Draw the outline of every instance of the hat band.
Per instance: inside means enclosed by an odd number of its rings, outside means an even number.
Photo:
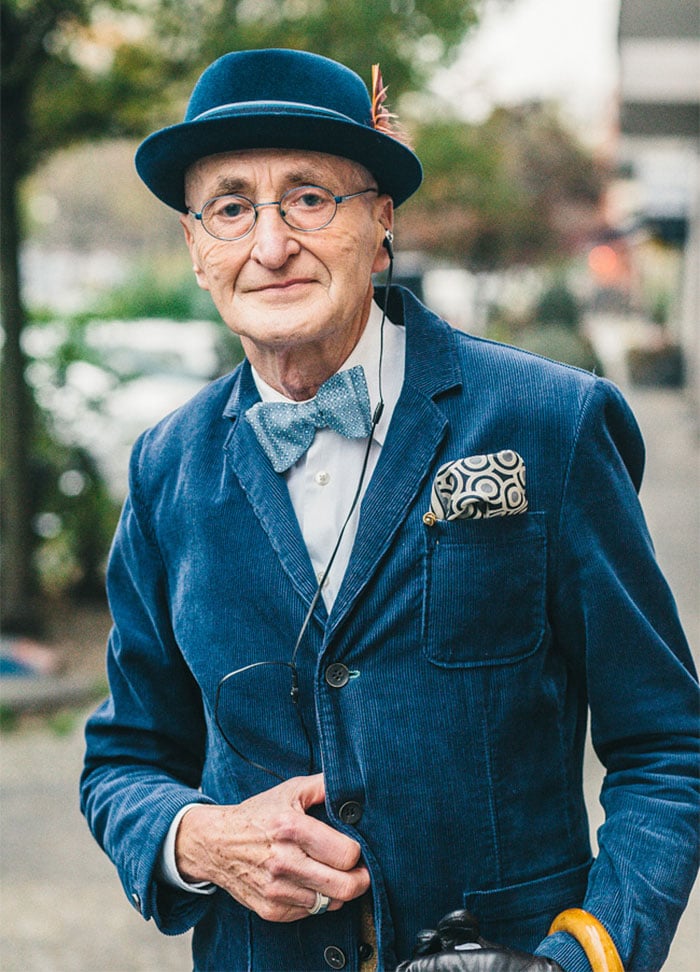
[[[307,116],[337,120],[353,124],[365,124],[354,119],[347,115],[333,110],[301,103],[291,102],[259,101],[239,102],[216,106],[201,113],[188,121],[198,121],[211,118],[247,115],[267,114]]]

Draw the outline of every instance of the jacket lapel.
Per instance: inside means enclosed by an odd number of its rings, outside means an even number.
[[[307,605],[311,602],[317,586],[313,570],[291,501],[284,477],[274,471],[251,426],[245,418],[245,413],[259,398],[249,363],[245,360],[240,369],[238,378],[224,412],[224,416],[232,420],[233,426],[224,447],[226,459],[236,476],[275,553],[295,589]],[[325,606],[320,598],[315,613],[322,622],[326,616]]]
[[[408,291],[392,290],[389,317],[406,327],[406,367],[404,383],[382,451],[363,501],[358,530],[348,568],[330,616],[330,626],[334,629],[366,586],[428,476],[449,425],[436,399],[462,383],[451,328],[419,304]],[[275,473],[244,415],[259,398],[248,362],[244,360],[224,413],[234,424],[225,446],[226,457],[292,585],[308,606],[316,593],[317,583],[283,476]],[[314,614],[322,624],[328,619],[323,600],[319,599]]]
[[[441,394],[460,385],[462,380],[450,328],[424,308],[406,291],[398,291],[406,307],[390,306],[388,315],[397,323],[403,322],[406,328],[406,369],[403,389],[396,407],[380,458],[363,500],[358,530],[349,564],[330,617],[331,628],[335,628],[367,584],[429,475],[438,449],[447,431],[448,423],[435,399]],[[392,299],[398,294],[392,290]]]

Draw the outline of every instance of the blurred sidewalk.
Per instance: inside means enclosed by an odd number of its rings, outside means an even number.
[[[700,667],[700,431],[684,390],[633,386],[629,382],[625,359],[627,349],[634,345],[646,345],[653,339],[653,328],[640,319],[606,317],[589,318],[587,329],[605,369],[606,375],[622,389],[635,414],[645,441],[647,454],[645,473],[640,497],[660,565],[675,596],[679,611],[696,663]],[[668,958],[663,972],[697,972],[700,968],[700,882],[696,882],[688,907],[682,918]],[[603,822],[603,814],[598,799],[603,772],[589,745],[585,769],[585,788],[592,835]]]
[[[604,366],[606,375],[622,389],[637,418],[646,446],[646,466],[640,497],[655,546],[659,562],[675,595],[680,615],[695,653],[696,662],[700,663],[700,428],[684,390],[658,387],[635,387],[630,384],[625,359],[629,347],[647,345],[653,342],[656,329],[640,318],[607,316],[591,316],[586,323],[586,329]]]
[[[0,749],[2,866],[0,966],[4,972],[177,972],[190,968],[189,936],[173,939],[159,935],[152,923],[145,924],[129,905],[112,866],[93,841],[78,811],[77,789],[82,757],[84,709],[78,709],[70,721],[46,718],[4,735]],[[700,448],[682,390],[629,388],[624,368],[624,351],[644,324],[612,319],[593,319],[589,327],[609,377],[621,385],[635,411],[647,444],[648,458],[642,500],[661,564],[676,596],[682,618],[697,659],[700,648]],[[60,675],[21,679],[25,686],[14,695],[20,712],[32,707],[27,701],[49,691],[53,707],[61,701],[59,689],[74,680],[94,693],[101,671],[108,620],[103,609],[96,608],[72,618],[56,616],[54,630],[63,665]],[[700,895],[696,887],[664,972],[696,972],[700,967]],[[602,820],[598,800],[600,770],[589,753],[586,770],[586,788],[593,832]],[[6,690],[9,679],[2,679],[0,701],[9,706]],[[72,695],[62,701],[75,705]]]

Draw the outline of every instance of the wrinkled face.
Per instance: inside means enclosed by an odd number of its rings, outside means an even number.
[[[209,291],[225,324],[240,336],[247,355],[255,362],[255,352],[314,353],[321,347],[331,350],[347,346],[347,355],[362,333],[372,294],[371,274],[387,267],[388,259],[383,243],[386,231],[392,224],[392,205],[390,197],[371,192],[341,203],[331,223],[319,231],[307,232],[292,229],[283,221],[276,205],[259,209],[256,227],[243,239],[227,242],[214,239],[190,213],[181,218],[199,286]],[[280,150],[248,150],[206,157],[191,166],[186,179],[186,200],[191,211],[199,212],[211,197],[235,192],[257,203],[276,201],[289,189],[303,185],[321,186],[340,196],[377,186],[370,174],[360,164],[322,153]]]

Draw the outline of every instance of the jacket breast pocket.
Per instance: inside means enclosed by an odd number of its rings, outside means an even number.
[[[430,661],[442,666],[467,667],[513,663],[536,651],[542,641],[546,626],[546,534],[544,514],[529,513],[515,516],[469,520],[439,521],[425,530],[423,614],[423,650]]]

